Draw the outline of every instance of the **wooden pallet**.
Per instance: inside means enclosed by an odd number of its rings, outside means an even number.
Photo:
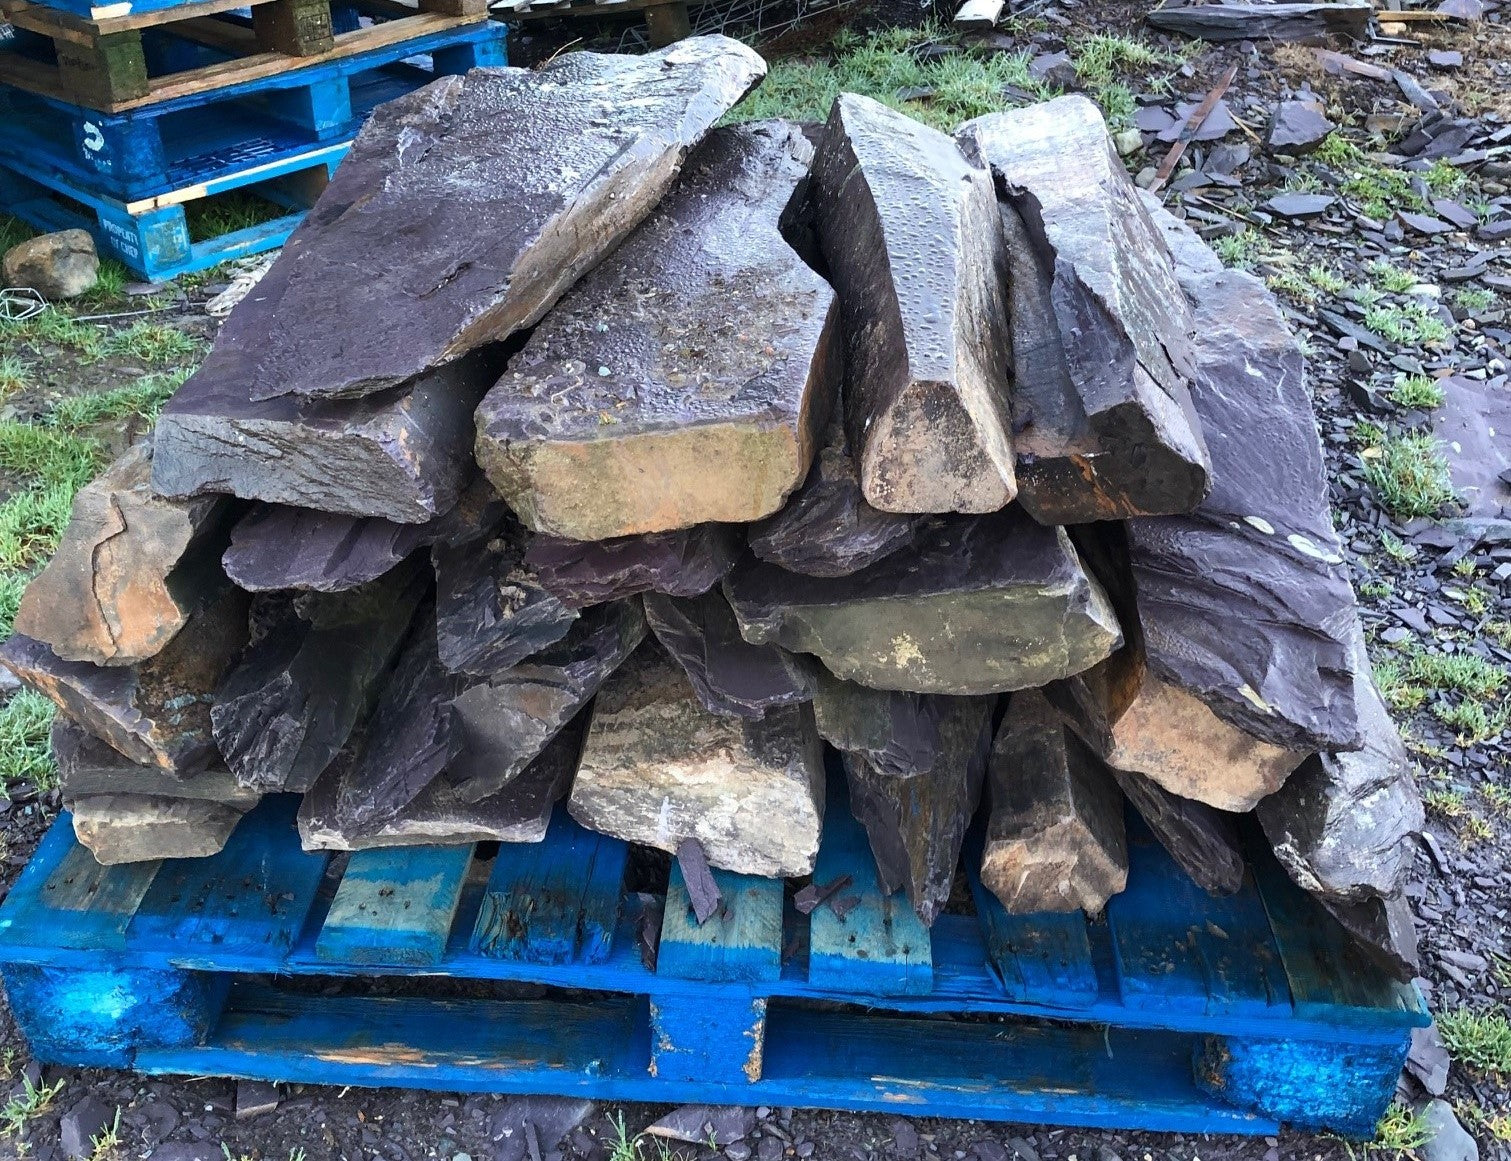
[[[27,0],[0,0],[0,13],[15,27],[15,38],[0,54],[0,82],[101,112],[120,113],[182,98],[191,98],[387,48],[487,19],[486,0],[388,0],[199,0],[151,10],[89,18]]]
[[[0,909],[0,965],[13,1013],[39,1059],[49,1063],[328,1084],[403,1085],[442,1090],[578,1094],[602,1099],[788,1105],[1189,1132],[1271,1133],[1282,1122],[1367,1136],[1391,1098],[1412,1030],[1429,1022],[1416,991],[1381,979],[1352,949],[1343,933],[1268,860],[1236,897],[1214,900],[1193,886],[1140,826],[1131,833],[1131,886],[1094,923],[1081,915],[1011,917],[973,881],[977,915],[946,914],[927,932],[901,899],[881,896],[862,832],[842,803],[829,809],[817,878],[848,873],[858,904],[841,919],[827,906],[803,917],[778,881],[717,872],[725,911],[697,927],[677,869],[653,904],[625,890],[626,844],[584,830],[559,811],[543,844],[426,847],[355,854],[346,862],[299,850],[292,798],[273,798],[244,819],[221,855],[103,869],[74,840],[67,815],[53,826]],[[435,998],[402,978],[469,980],[466,998]],[[298,986],[305,977],[331,977],[339,988]]]
[[[322,146],[351,141],[373,107],[417,88],[441,74],[465,72],[469,67],[506,64],[506,27],[493,21],[448,28],[399,44],[262,79],[244,81],[209,94],[178,97],[123,114],[99,113],[61,100],[0,86],[0,163],[40,166],[67,179],[74,188],[130,203],[162,198],[250,171],[292,162]],[[403,61],[420,53],[431,57],[430,70]]]
[[[522,20],[565,17],[602,18],[620,16],[636,12],[643,13],[650,42],[655,47],[661,47],[691,35],[691,24],[686,0],[565,0],[494,0],[489,6],[499,20]]]

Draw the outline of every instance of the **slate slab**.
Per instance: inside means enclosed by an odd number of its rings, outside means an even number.
[[[579,540],[598,540],[719,522],[740,523],[771,515],[804,480],[839,384],[842,360],[835,294],[783,238],[779,222],[812,157],[812,148],[796,125],[770,122],[716,130],[690,155],[679,181],[621,247],[573,288],[535,330],[478,408],[476,450],[478,461],[510,506],[530,529]]]
[[[1432,412],[1432,432],[1441,441],[1443,453],[1449,464],[1453,485],[1470,517],[1503,518],[1511,516],[1511,439],[1511,395],[1503,383],[1497,387],[1493,382],[1454,374],[1438,381],[1444,393],[1444,405]]]
[[[860,759],[877,772],[899,780],[909,778],[932,771],[940,745],[940,697],[933,695],[874,689],[838,678],[820,666],[813,701],[817,729],[824,740],[842,752]]]
[[[67,801],[76,838],[103,865],[148,862],[168,858],[198,858],[216,854],[223,848],[243,813],[240,808],[200,799],[168,798],[141,795],[111,794]]]
[[[179,778],[157,766],[133,762],[59,713],[54,722],[50,734],[51,749],[58,768],[59,784],[64,797],[70,800],[101,795],[117,794],[188,798],[217,802],[247,810],[261,800],[261,792],[242,787],[231,772],[218,763],[187,777]]]
[[[707,524],[686,529],[599,541],[574,541],[539,534],[529,539],[523,563],[535,572],[539,586],[572,609],[652,591],[678,597],[696,597],[714,587],[734,566],[742,547],[739,529],[729,525]]]

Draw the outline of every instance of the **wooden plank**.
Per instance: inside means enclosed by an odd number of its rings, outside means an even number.
[[[1210,897],[1176,866],[1140,819],[1131,811],[1128,818],[1129,887],[1110,901],[1107,910],[1123,1003],[1129,1008],[1168,1010],[1172,1008],[1207,1014],[1284,1015],[1290,1010],[1290,991],[1261,901],[1250,878],[1234,896]]]
[[[780,976],[783,941],[783,881],[713,869],[712,874],[724,902],[720,911],[700,926],[696,921],[679,863],[673,862],[667,893],[656,966],[658,975],[718,982],[758,983]]]
[[[273,0],[196,0],[167,7],[93,19],[88,19],[27,0],[7,0],[0,8],[15,25],[58,39],[61,33],[81,44],[90,42],[99,36],[125,31],[176,23],[185,19],[222,13],[267,3]]]
[[[1264,841],[1249,842],[1249,859],[1298,1017],[1357,1027],[1401,1028],[1404,1014],[1417,1016],[1421,1027],[1431,1021],[1415,988],[1385,976],[1332,916],[1289,878]]]
[[[502,843],[482,899],[469,947],[478,954],[533,963],[602,962],[611,952],[620,906],[629,844],[585,829],[558,806],[544,840],[538,844]]]
[[[432,966],[442,957],[474,850],[472,845],[376,849],[353,854],[315,945],[316,957],[331,962],[369,965]]]
[[[175,36],[238,56],[254,54],[260,49],[256,36],[252,29],[242,24],[211,17],[198,17],[175,24],[172,31]]]
[[[842,790],[830,796],[821,844],[813,876],[815,884],[828,884],[847,875],[852,881],[809,915],[809,982],[818,987],[883,995],[919,995],[931,992],[933,984],[932,953],[929,933],[917,916],[905,894],[883,895],[864,830],[851,814]],[[834,904],[852,896],[860,900],[841,917]]]
[[[307,854],[300,849],[295,821],[298,800],[295,796],[270,797],[243,819],[221,852],[208,858],[166,861],[143,900],[127,933],[132,947],[165,946],[183,965],[213,968],[227,955],[282,957],[296,942],[314,901],[328,862],[328,854]]]
[[[1080,911],[1067,914],[1043,913],[1019,916],[1009,914],[991,891],[982,886],[973,856],[966,854],[967,875],[982,935],[993,970],[1009,1000],[1055,1008],[1084,1008],[1093,1004],[1101,997],[1085,914]]]

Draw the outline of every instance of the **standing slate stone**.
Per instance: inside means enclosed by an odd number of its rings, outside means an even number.
[[[293,394],[325,399],[367,395],[396,386],[483,343],[500,340],[538,320],[558,297],[625,237],[666,192],[688,151],[766,72],[755,52],[727,37],[704,35],[646,55],[563,54],[538,69],[480,69],[438,81],[377,108],[317,204],[259,288],[236,309],[258,320],[243,332],[240,388],[252,401]]]
[[[554,644],[567,634],[579,614],[541,586],[534,570],[524,563],[527,537],[516,523],[506,520],[484,535],[455,543],[437,542],[431,550],[436,580],[437,628],[440,661],[450,671],[485,675],[505,669]]]
[[[699,597],[680,599],[647,592],[642,598],[648,625],[662,646],[682,667],[704,707],[714,714],[755,719],[763,716],[771,707],[811,701],[815,690],[817,665],[774,645],[753,645],[742,639],[735,617],[722,593],[711,590]]]
[[[878,509],[893,512],[992,512],[1016,495],[1008,395],[1011,366],[1006,307],[1007,251],[989,173],[968,163],[947,136],[864,96],[840,94],[818,144],[810,190],[821,250],[840,297],[847,340],[845,411],[865,499]]]
[[[524,523],[533,530],[581,540],[597,540],[718,522],[741,523],[771,515],[803,481],[839,384],[842,359],[835,294],[786,242],[777,226],[797,184],[806,176],[813,150],[797,126],[773,122],[716,130],[689,158],[682,176],[655,211],[610,258],[575,286],[537,328],[478,410],[476,452],[480,465]]]
[[[939,744],[932,768],[911,778],[899,778],[880,771],[859,755],[845,755],[851,810],[866,829],[882,890],[888,894],[903,888],[923,924],[931,926],[949,899],[965,835],[977,808],[991,744],[992,713],[996,699],[942,697],[937,700]]]
[[[67,802],[76,838],[103,865],[115,865],[171,858],[194,858],[211,856],[222,849],[244,813],[239,807],[203,800],[123,794],[84,797]]]
[[[868,768],[897,780],[910,778],[932,771],[941,742],[939,721],[942,702],[938,696],[870,688],[837,678],[820,667],[813,702],[819,736],[840,751],[863,761]]]
[[[377,686],[389,669],[428,586],[428,571],[411,563],[357,589],[335,594],[311,594],[285,604],[259,641],[255,641],[218,690],[210,712],[214,737],[224,760],[242,785],[268,792],[305,792],[338,754],[375,699]]]
[[[1256,277],[1225,269],[1188,229],[1160,210],[1157,218],[1173,238],[1180,284],[1194,303],[1198,331],[1196,403],[1212,454],[1213,491],[1192,516],[1131,520],[1126,524],[1128,553],[1148,668],[1158,680],[1200,698],[1221,719],[1262,742],[1296,752],[1358,749],[1361,741],[1347,634],[1353,621],[1354,598],[1329,509],[1323,461],[1301,354],[1273,298]]]
[[[567,794],[574,774],[586,726],[585,713],[560,732],[518,776],[496,794],[472,803],[463,802],[448,774],[439,775],[391,820],[367,829],[345,827],[336,808],[346,779],[351,776],[351,766],[333,763],[303,798],[297,819],[302,844],[305,850],[358,850],[387,847],[482,842],[539,842],[544,839],[555,804]]]
[[[1388,899],[1369,897],[1359,901],[1349,902],[1319,895],[1324,907],[1376,963],[1400,981],[1408,983],[1422,972],[1414,918],[1409,901],[1403,895]]]
[[[530,540],[524,558],[525,565],[535,571],[539,585],[571,609],[652,591],[678,597],[694,597],[708,591],[731,571],[743,547],[738,528],[728,525],[709,524],[681,530],[583,543],[539,534]]]
[[[161,495],[180,498],[217,493],[358,517],[376,517],[402,524],[423,524],[451,508],[474,467],[471,455],[472,413],[503,362],[495,348],[484,349],[385,392],[352,401],[309,401],[290,396],[251,402],[246,395],[244,346],[254,351],[260,341],[252,317],[232,312],[207,360],[164,406],[155,430],[152,488]],[[243,305],[275,277],[276,264]],[[341,324],[367,334],[371,323]]]
[[[991,166],[1004,200],[1003,218],[1012,246],[1012,326],[1016,368],[1012,417],[1021,501],[1041,523],[1072,523],[1191,511],[1210,488],[1208,455],[1190,397],[1192,317],[1174,279],[1167,253],[1111,141],[1098,107],[1082,96],[1069,96],[1023,109],[989,115],[966,123],[956,134],[966,151]]]
[[[750,527],[748,544],[757,557],[792,572],[826,577],[849,575],[912,543],[916,521],[905,514],[882,512],[866,502],[846,435],[842,404],[836,401],[823,444],[803,485],[778,513]]]
[[[0,661],[26,684],[51,698],[69,717],[134,762],[157,767],[181,778],[204,770],[216,756],[210,721],[211,695],[247,641],[247,595],[227,586],[214,602],[196,614],[157,655],[136,665],[103,667],[59,658],[43,643],[16,633],[0,647]]]
[[[1128,869],[1123,797],[1110,771],[1073,731],[1039,691],[1025,691],[1012,696],[1006,716],[991,751],[991,809],[981,866],[981,878],[1010,914],[1082,911],[1095,915],[1126,886]]]
[[[1424,824],[1423,808],[1416,787],[1412,761],[1372,679],[1361,627],[1356,621],[1353,631],[1355,662],[1355,697],[1365,744],[1358,752],[1316,755],[1306,760],[1281,789],[1260,803],[1256,814],[1281,864],[1300,887],[1339,900],[1359,901],[1370,896],[1393,896],[1400,893],[1416,853],[1415,837]]]
[[[71,800],[117,794],[121,795],[195,799],[217,802],[247,811],[263,797],[260,792],[240,786],[230,771],[217,763],[200,772],[181,779],[155,765],[144,765],[132,761],[60,714],[54,720],[51,732],[51,748],[58,770],[59,785],[64,799]]]
[[[14,619],[15,631],[47,643],[60,658],[100,665],[130,665],[156,655],[200,608],[226,584],[216,561],[228,508],[224,496],[177,501],[155,496],[150,487],[152,445],[144,443],[133,446],[75,496],[69,523],[50,562],[27,586]]]
[[[824,776],[821,747],[808,705],[778,706],[756,720],[710,715],[699,703],[684,673],[657,647],[646,646],[607,682],[595,702],[593,718],[568,807],[574,818],[594,830],[674,853],[685,839],[698,839],[712,866],[746,874],[781,878],[812,873],[823,820]]]
[[[875,688],[935,693],[982,694],[1036,686],[1084,670],[1110,654],[1121,642],[1121,632],[1103,587],[1087,574],[1063,529],[1041,527],[1016,508],[988,515],[942,521],[920,534],[914,545],[846,578],[820,579],[787,573],[769,564],[747,561],[731,575],[726,589],[747,640],[815,654],[835,675]]]

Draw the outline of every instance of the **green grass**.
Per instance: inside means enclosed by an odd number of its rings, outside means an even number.
[[[1223,263],[1228,267],[1245,270],[1252,269],[1257,262],[1263,249],[1263,238],[1254,231],[1246,228],[1236,233],[1218,237],[1212,240],[1211,247]]]
[[[1481,288],[1459,288],[1452,292],[1451,299],[1455,305],[1468,312],[1484,312],[1494,306],[1496,300],[1495,296],[1491,291]]]
[[[1421,793],[1423,804],[1427,811],[1443,819],[1455,820],[1463,817],[1467,811],[1467,799],[1462,791],[1449,789],[1429,788]]]
[[[1427,690],[1418,683],[1411,680],[1403,665],[1395,661],[1381,661],[1374,666],[1375,680],[1382,696],[1391,708],[1404,713],[1414,712],[1426,704]]]
[[[1418,279],[1412,273],[1402,270],[1383,260],[1374,260],[1367,264],[1366,270],[1374,281],[1385,290],[1392,293],[1403,293],[1418,284]]]
[[[168,365],[199,353],[200,343],[176,327],[147,321],[140,321],[125,329],[110,334],[103,347],[104,354],[132,357],[150,365]]]
[[[184,207],[191,241],[196,243],[207,241],[231,232],[259,225],[289,214],[290,209],[243,191],[233,191],[228,193],[189,201]]]
[[[95,323],[79,322],[71,312],[58,306],[50,306],[26,320],[16,321],[0,319],[0,345],[14,350],[18,347],[24,347],[46,355],[53,348],[74,352],[84,363],[98,361],[105,353],[106,331]]]
[[[51,1085],[34,1085],[28,1076],[22,1075],[23,1092],[12,1096],[0,1110],[0,1138],[8,1138],[19,1134],[24,1130],[32,1118],[48,1110],[64,1085],[64,1081],[60,1080]]]
[[[1453,654],[1431,653],[1414,646],[1406,656],[1409,678],[1434,690],[1452,692],[1476,699],[1492,699],[1505,690],[1511,678],[1506,669],[1476,654]]]
[[[1442,406],[1445,400],[1444,390],[1437,382],[1425,375],[1412,376],[1398,375],[1390,391],[1390,397],[1394,403],[1404,408],[1420,410],[1432,410]]]
[[[1431,309],[1420,303],[1397,304],[1368,299],[1367,295],[1356,293],[1355,298],[1366,306],[1363,322],[1368,329],[1391,342],[1412,346],[1441,344],[1450,337],[1450,331]]]
[[[143,377],[134,383],[102,392],[71,397],[58,402],[49,417],[50,424],[68,431],[76,431],[100,423],[133,416],[149,423],[154,422],[162,406],[190,374],[188,368],[175,371],[153,373]]]
[[[1444,1042],[1452,1056],[1461,1064],[1477,1072],[1500,1076],[1511,1075],[1511,1023],[1504,1012],[1476,1013],[1463,1007],[1439,1014],[1437,1023]]]
[[[1412,1157],[1429,1140],[1429,1129],[1422,1114],[1413,1111],[1405,1105],[1398,1102],[1392,1104],[1376,1127],[1374,1138],[1360,1146],[1366,1154],[1386,1154],[1392,1157]],[[1351,1144],[1348,1151],[1353,1155],[1353,1148]]]
[[[1488,714],[1483,705],[1476,701],[1467,700],[1451,703],[1440,703],[1433,706],[1433,715],[1455,732],[1460,745],[1474,745],[1499,733],[1503,720],[1500,716]]]
[[[1365,453],[1363,460],[1365,478],[1374,488],[1387,508],[1398,517],[1407,518],[1434,516],[1456,499],[1447,462],[1439,449],[1438,441],[1431,434],[1419,433],[1388,435],[1382,434],[1381,439]]]
[[[1307,269],[1306,278],[1320,291],[1335,296],[1343,294],[1347,287],[1346,281],[1331,270],[1319,264],[1313,264]]]
[[[0,397],[8,396],[23,389],[28,383],[29,365],[15,354],[0,355]]]
[[[44,792],[56,786],[56,771],[49,748],[49,734],[55,711],[54,703],[43,695],[27,688],[16,692],[0,710],[0,784],[21,780],[29,781]]]

